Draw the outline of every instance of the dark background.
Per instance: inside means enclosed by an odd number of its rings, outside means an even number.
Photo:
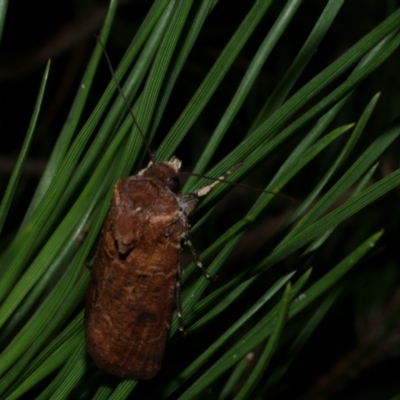
[[[389,316],[397,315],[400,301],[398,281],[399,254],[398,249],[399,193],[397,189],[353,217],[309,260],[301,260],[302,265],[315,267],[315,279],[324,273],[376,230],[386,229],[378,249],[351,273],[343,295],[308,344],[282,382],[282,393],[277,393],[276,398],[361,398],[387,398],[398,391],[399,349],[399,326]],[[95,42],[94,34],[99,33],[106,10],[105,2],[82,1],[36,2],[24,0],[14,0],[10,2],[0,50],[0,192],[4,191],[27,130],[47,58],[53,59],[42,110],[24,171],[2,237],[7,239],[18,226],[65,119]],[[179,79],[154,144],[155,149],[185,106],[252,4],[248,1],[221,0],[207,21],[203,31]],[[263,101],[274,89],[297,53],[322,10],[325,2],[320,0],[305,0],[261,72],[256,86],[250,92],[249,99],[235,120],[229,142],[223,143],[221,153],[216,154],[214,161],[228,151],[257,114]],[[294,92],[327,66],[399,7],[398,1],[366,0],[352,0],[345,3],[333,26],[295,87]],[[356,90],[335,122],[338,126],[356,121],[373,95],[382,92],[378,105],[351,162],[400,114],[400,55],[398,51]],[[254,53],[281,9],[283,2],[275,1],[263,22],[254,34],[194,127],[193,132],[177,151],[177,157],[184,158],[186,170],[190,169],[230,100]],[[149,1],[124,1],[120,7],[106,48],[112,61],[116,65],[148,10]],[[270,236],[291,211],[291,203],[278,198],[267,216],[252,229],[230,261],[233,271],[251,253],[256,259],[260,232],[266,237]],[[339,150],[333,146],[300,174],[284,191],[301,202],[335,158]],[[249,178],[250,184],[262,187],[297,142],[290,143]],[[399,167],[399,143],[395,142],[382,157],[373,179],[377,180]],[[84,120],[98,100],[110,78],[108,67],[103,60],[90,94]],[[253,195],[246,190],[238,189],[230,200],[245,207]],[[236,217],[223,205],[218,218],[222,226],[229,226]],[[197,238],[200,246],[203,239]]]

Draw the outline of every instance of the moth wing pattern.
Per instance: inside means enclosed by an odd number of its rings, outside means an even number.
[[[160,369],[168,333],[175,290],[176,278],[180,252],[180,242],[186,228],[186,221],[182,216],[176,195],[171,192],[162,180],[137,175],[118,181],[115,187],[111,207],[103,228],[92,270],[86,301],[85,322],[85,333],[88,351],[97,366],[105,372],[124,378],[139,380],[153,378]]]

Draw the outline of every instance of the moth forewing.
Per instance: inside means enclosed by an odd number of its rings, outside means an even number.
[[[85,322],[85,334],[88,352],[96,364],[101,370],[119,377],[139,380],[152,379],[160,369],[169,329],[175,290],[179,288],[177,279],[181,241],[186,242],[192,251],[197,265],[202,268],[201,262],[197,258],[189,237],[189,226],[188,218],[195,208],[200,196],[206,195],[216,183],[212,184],[193,193],[182,195],[177,194],[178,184],[178,177],[181,161],[174,157],[170,161],[162,163],[151,163],[136,175],[118,181],[115,186],[110,210],[104,224],[96,253],[86,299]],[[178,301],[178,311],[180,315],[180,305]]]

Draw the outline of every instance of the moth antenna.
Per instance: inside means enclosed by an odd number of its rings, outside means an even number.
[[[204,187],[199,189],[196,193],[198,197],[201,197],[206,195],[218,184],[223,181],[225,181],[225,178],[228,176],[238,168],[242,166],[244,162],[241,162],[232,167],[222,175],[221,176],[217,178],[213,178],[214,182]]]
[[[225,178],[237,169],[243,165],[243,161],[234,166],[221,176],[216,178],[194,173],[190,173],[189,175],[196,176],[212,180],[215,182],[200,189],[196,192],[199,197],[206,196],[218,183],[222,182],[243,188],[254,190],[259,192],[273,194],[287,199],[295,204],[295,200],[289,196],[284,194],[272,191],[263,190],[227,180]],[[154,152],[150,151],[150,146],[146,138],[144,133],[132,111],[129,101],[125,95],[117,79],[110,59],[104,45],[99,36],[95,35],[96,38],[102,49],[110,71],[119,93],[126,105],[129,113],[142,138],[144,144],[149,155],[150,160],[154,162]],[[186,174],[185,172],[181,171],[181,174]]]
[[[99,36],[95,35],[96,38],[102,49],[108,65],[110,71],[119,93],[126,105],[129,113],[142,138],[144,144],[151,160],[154,162],[154,157],[153,153],[150,149],[150,146],[137,120],[132,111],[129,101],[125,95],[115,75],[115,72],[112,66],[111,61],[105,48]]]
[[[265,190],[238,183],[224,179],[229,175],[235,170],[243,165],[243,161],[233,167],[229,170],[223,175],[218,178],[208,176],[194,173],[187,173],[181,170],[181,174],[187,174],[193,176],[195,176],[216,181],[212,184],[199,189],[199,191],[204,189],[207,191],[203,194],[199,194],[197,191],[197,196],[204,196],[214,187],[220,182],[233,185],[242,188],[248,189],[259,192],[271,194],[288,199],[290,201],[294,204],[297,202],[293,198],[287,195],[278,192]]]

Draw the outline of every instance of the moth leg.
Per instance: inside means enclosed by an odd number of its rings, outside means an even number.
[[[180,277],[183,271],[182,267],[181,266],[179,262],[177,270],[178,276],[176,282],[176,300],[177,316],[179,325],[179,329],[182,333],[184,337],[186,333],[183,323],[182,310],[182,304],[180,292]]]
[[[84,263],[84,267],[89,270],[91,271],[92,269],[92,267],[94,263],[93,257],[91,261],[87,261]]]
[[[170,235],[170,233],[169,228],[178,223],[181,221],[179,217],[178,218],[165,226],[164,226],[163,230],[163,234],[165,237],[169,237]]]
[[[208,273],[206,269],[204,267],[200,259],[199,259],[195,249],[190,239],[189,235],[185,235],[184,242],[184,244],[188,246],[192,254],[194,261],[196,265],[202,272],[204,276],[208,279],[215,281],[217,278],[217,276],[214,276]]]

